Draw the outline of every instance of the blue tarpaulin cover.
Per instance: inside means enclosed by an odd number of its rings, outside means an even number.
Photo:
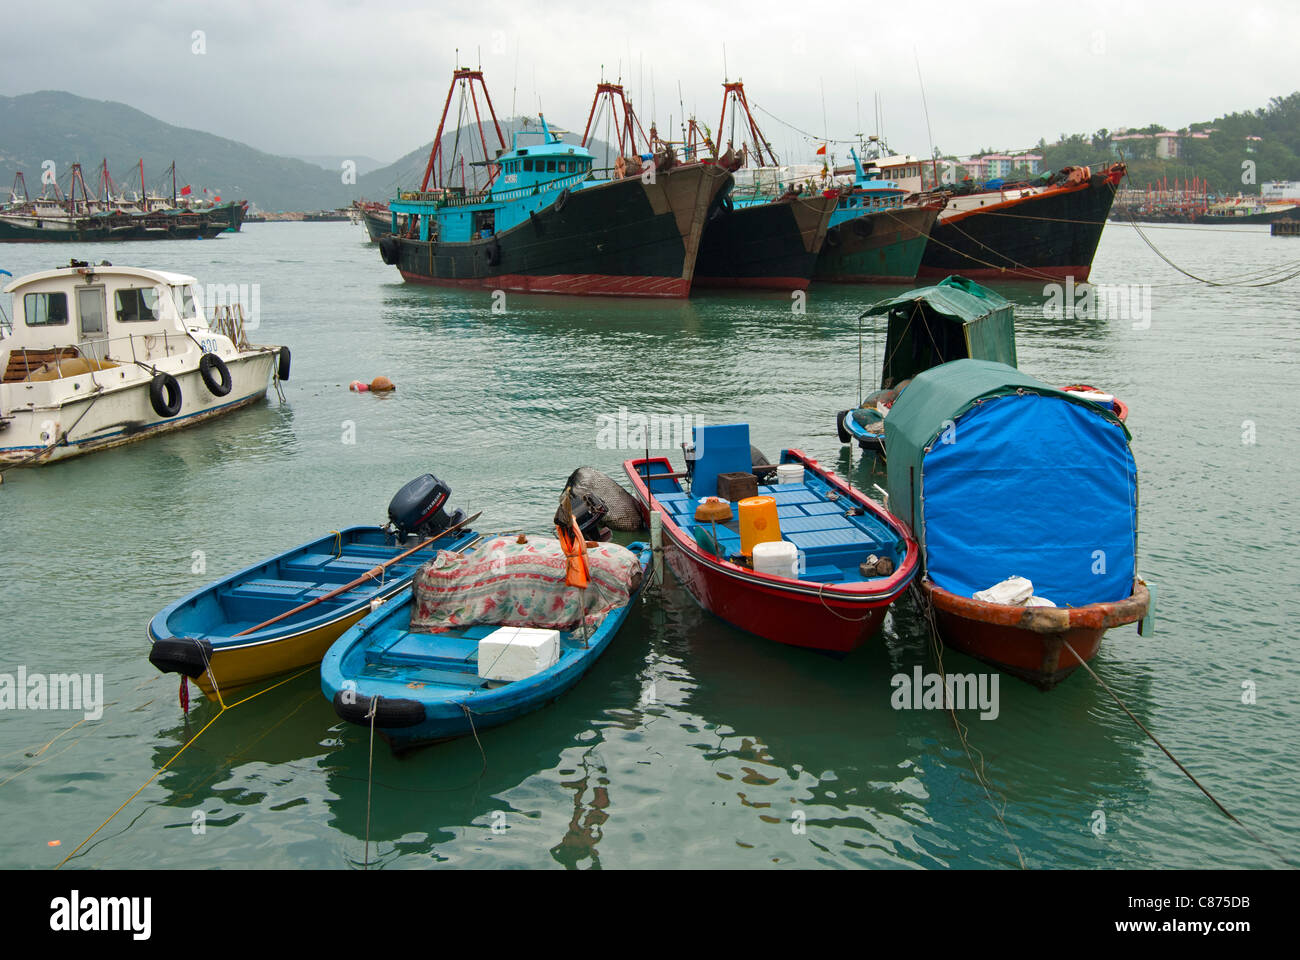
[[[1135,466],[1121,427],[1082,407],[1055,397],[1011,394],[982,402],[955,422],[955,443],[937,442],[925,460],[923,496],[924,525],[931,579],[942,588],[967,597],[1012,575],[1030,578],[1035,593],[1062,607],[1126,599],[1132,592],[1135,569]]]
[[[1001,364],[964,360],[927,370],[903,392],[886,421],[891,508],[910,524],[923,545],[927,573],[938,586],[965,597],[1014,575],[1032,580],[1035,594],[1063,607],[1122,600],[1132,593],[1136,561],[1137,495],[1136,467],[1123,425],[1094,405],[1072,397]]]

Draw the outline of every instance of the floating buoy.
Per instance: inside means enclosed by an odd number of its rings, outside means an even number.
[[[366,392],[370,390],[370,385],[363,382],[354,380],[349,385],[349,390],[356,392]]]
[[[57,847],[61,845],[61,840],[52,840],[47,842],[47,846],[52,847]]]
[[[390,379],[384,376],[378,376],[370,383],[369,388],[372,392],[386,392],[396,390],[395,386]]]

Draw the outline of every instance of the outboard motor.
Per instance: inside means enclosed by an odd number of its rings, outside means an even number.
[[[409,535],[426,538],[436,535],[447,528],[464,520],[464,510],[457,510],[450,514],[443,509],[451,493],[450,488],[431,474],[426,474],[405,484],[391,500],[388,510],[389,519],[396,532],[399,543],[404,543]]]
[[[601,523],[610,510],[602,498],[592,493],[577,494],[570,489],[568,493],[568,501],[569,509],[584,539],[590,541],[605,541],[611,539],[612,533],[606,528],[601,528]],[[562,527],[567,527],[563,499],[555,517],[555,525]]]

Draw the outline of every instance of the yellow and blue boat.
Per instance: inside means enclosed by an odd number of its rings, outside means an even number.
[[[430,474],[409,482],[390,503],[388,526],[354,526],[327,534],[205,586],[177,600],[155,615],[149,624],[150,662],[163,673],[178,673],[193,680],[209,699],[220,699],[230,691],[320,662],[330,645],[357,622],[408,586],[419,567],[442,550],[457,551],[480,539],[459,510],[450,515],[443,509],[451,490]],[[421,542],[405,544],[412,534]]]

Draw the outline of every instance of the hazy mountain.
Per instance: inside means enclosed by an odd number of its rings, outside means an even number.
[[[427,142],[386,167],[367,156],[291,158],[269,154],[235,141],[196,130],[168,124],[122,103],[92,100],[61,91],[45,91],[13,97],[0,97],[0,195],[5,196],[17,170],[23,172],[30,193],[39,193],[43,162],[52,159],[60,185],[67,189],[70,164],[80,161],[89,190],[96,191],[101,161],[106,158],[113,181],[129,191],[139,183],[139,160],[143,157],[145,181],[151,191],[170,193],[171,181],[164,173],[174,159],[179,187],[188,184],[199,194],[205,187],[227,199],[244,199],[265,211],[330,209],[345,206],[358,197],[386,200],[399,188],[418,189],[432,145]],[[465,171],[471,185],[481,182],[482,168],[468,165],[484,153],[475,128],[465,128],[443,134],[444,151],[449,157],[458,145],[466,157]],[[517,118],[500,123],[508,147],[514,129],[539,131],[536,118]],[[591,145],[599,166],[612,163],[615,153],[597,140]],[[341,164],[345,159],[357,162],[357,183],[345,185]],[[553,125],[566,142],[577,143],[581,136]]]
[[[300,160],[272,155],[233,141],[196,130],[170,125],[126,105],[109,101],[96,101],[57,91],[43,91],[15,97],[0,97],[0,179],[0,188],[7,188],[17,170],[23,170],[29,190],[39,192],[42,163],[52,159],[59,181],[64,186],[70,163],[80,161],[92,192],[99,177],[95,169],[107,157],[110,174],[120,184],[138,180],[138,160],[143,157],[146,183],[151,189],[170,190],[171,182],[161,183],[164,171],[175,159],[179,185],[189,184],[198,193],[205,187],[218,191],[224,199],[246,199],[265,210],[314,209],[348,204],[356,190],[342,185],[340,174]]]
[[[354,164],[356,173],[360,176],[381,168],[386,165],[385,161],[378,160],[368,156],[320,155],[299,155],[294,158],[320,167],[331,172],[342,173],[344,163],[349,161]]]

